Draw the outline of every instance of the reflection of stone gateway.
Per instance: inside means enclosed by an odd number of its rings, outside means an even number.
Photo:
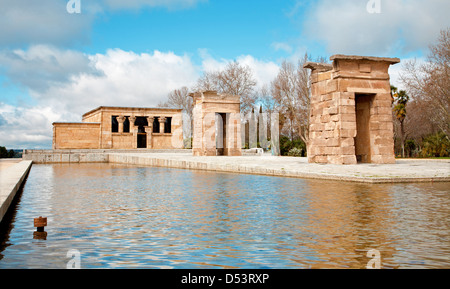
[[[307,63],[304,67],[312,70],[311,79],[311,95],[310,130],[308,149],[308,160],[312,163],[353,164],[359,162],[386,164],[395,163],[392,111],[392,100],[388,70],[390,65],[401,62],[398,58],[386,58],[336,55],[331,57],[333,64]]]

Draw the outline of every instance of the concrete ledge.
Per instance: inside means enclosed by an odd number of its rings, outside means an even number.
[[[214,156],[208,157],[192,155],[192,150],[69,150],[56,150],[54,151],[36,151],[24,153],[24,159],[31,159],[35,163],[81,163],[94,162],[113,163],[143,166],[151,166],[197,170],[265,175],[272,176],[330,180],[366,183],[406,183],[429,182],[450,182],[450,160],[410,160],[406,159],[396,160],[396,164],[385,164],[325,165],[308,163],[307,158],[285,157],[278,157],[267,154],[260,154],[257,150],[245,152],[243,156]]]
[[[0,173],[0,223],[8,210],[17,192],[20,188],[28,173],[32,165],[32,161],[22,161],[7,168],[1,170]]]
[[[107,163],[110,162],[108,158],[110,153],[118,153],[127,154],[131,153],[146,154],[150,154],[173,153],[171,154],[192,152],[193,151],[184,149],[176,150],[152,150],[146,149],[124,150],[89,149],[58,149],[54,150],[25,150],[23,156],[23,160],[30,160],[37,164],[66,163]]]
[[[331,165],[309,164],[305,158],[262,156],[222,157],[197,157],[186,154],[142,154],[109,154],[109,163],[115,163],[133,165],[162,167],[211,171],[287,177],[343,181],[365,183],[406,183],[429,182],[450,182],[450,161],[424,161],[420,162],[399,161],[395,164],[385,165],[363,164],[343,166],[339,165]]]

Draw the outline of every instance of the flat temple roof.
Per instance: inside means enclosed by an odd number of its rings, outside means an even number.
[[[119,109],[129,111],[133,111],[133,110],[137,111],[142,110],[156,110],[174,112],[179,112],[183,110],[180,108],[177,109],[173,108],[158,108],[138,107],[126,107],[106,106],[100,106],[84,114],[83,114],[82,118],[83,117],[87,116],[97,111],[111,109]]]
[[[346,55],[343,55],[338,54],[330,57],[330,60],[334,61],[335,60],[364,60],[373,61],[384,62],[388,62],[392,64],[400,63],[400,59],[398,58],[379,57],[367,56]]]

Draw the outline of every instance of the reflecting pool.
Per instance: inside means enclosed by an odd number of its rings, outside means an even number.
[[[72,257],[68,252],[79,252],[80,268],[179,268],[183,269],[238,268],[250,269],[279,268],[364,268],[371,259],[366,254],[371,248],[380,251],[380,268],[450,268],[450,183],[402,184],[388,184],[378,185],[260,176],[106,164],[69,164],[63,165],[33,165],[9,223],[0,234],[0,268],[65,268]],[[45,240],[34,237],[33,219],[40,216],[48,217],[47,236]]]

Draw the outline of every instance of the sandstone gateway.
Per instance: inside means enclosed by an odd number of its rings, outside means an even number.
[[[311,99],[310,128],[308,148],[308,159],[309,163],[340,164],[354,164],[358,162],[384,164],[395,164],[392,107],[392,98],[390,86],[389,66],[400,62],[399,58],[388,58],[335,55],[331,57],[333,64],[311,63],[305,64],[305,68],[311,69]],[[85,114],[81,123],[53,123],[53,149],[183,149],[182,109],[142,108],[99,107]],[[238,156],[242,155],[241,145],[240,97],[218,93],[214,91],[204,91],[191,94],[194,106],[193,156]]]
[[[311,69],[311,104],[309,141],[307,150],[309,162],[314,163],[345,164],[354,164],[358,162],[384,164],[395,164],[392,106],[392,99],[388,69],[392,65],[400,62],[399,58],[384,58],[355,56],[335,55],[331,57],[333,64],[308,63],[304,66]]]

